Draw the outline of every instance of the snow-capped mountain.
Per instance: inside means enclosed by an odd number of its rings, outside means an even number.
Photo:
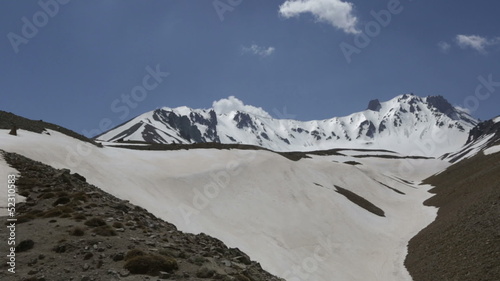
[[[465,143],[470,129],[477,125],[477,120],[461,109],[454,107],[441,96],[418,97],[412,94],[404,94],[383,103],[377,100],[370,101],[367,110],[342,117],[337,117],[325,120],[303,121],[273,118],[261,109],[246,105],[236,110],[221,110],[218,105],[211,109],[193,109],[186,107],[170,108],[166,107],[145,113],[97,137],[101,141],[115,142],[120,141],[140,141],[152,143],[180,143],[184,144],[205,142],[238,143],[256,145],[276,151],[309,151],[342,147],[349,148],[387,149],[408,155],[439,156],[445,153],[454,151]]]

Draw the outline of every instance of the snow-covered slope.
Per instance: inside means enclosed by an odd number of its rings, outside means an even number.
[[[367,110],[343,117],[306,122],[282,119],[275,119],[261,109],[246,105],[239,110],[201,109],[191,109],[186,107],[158,109],[141,115],[97,137],[97,139],[104,141],[142,141],[158,143],[189,143],[206,142],[239,143],[257,145],[276,151],[309,151],[342,147],[353,148],[387,149],[408,155],[437,156],[456,150],[465,143],[469,130],[478,122],[466,112],[452,106],[441,96],[420,97],[410,94],[399,96],[387,102],[371,101]]]
[[[427,191],[431,186],[419,185],[420,180],[446,167],[448,163],[440,160],[366,157],[371,152],[353,151],[343,153],[348,156],[319,156],[293,161],[269,151],[200,149],[171,151],[143,151],[109,147],[99,148],[50,130],[50,135],[34,133],[20,130],[17,136],[8,135],[6,130],[0,130],[0,149],[18,153],[58,168],[68,168],[86,177],[89,182],[116,196],[141,206],[158,216],[174,224],[181,230],[192,232],[204,232],[220,239],[230,246],[238,247],[260,262],[265,269],[288,280],[342,281],[367,280],[412,280],[403,265],[408,240],[435,218],[436,210],[422,204],[430,195]],[[370,208],[379,208],[384,215],[374,213]]]

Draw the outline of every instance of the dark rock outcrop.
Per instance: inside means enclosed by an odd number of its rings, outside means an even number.
[[[379,111],[381,108],[381,104],[379,100],[377,99],[373,99],[375,100],[371,100],[368,105],[367,109],[370,110],[375,111]]]

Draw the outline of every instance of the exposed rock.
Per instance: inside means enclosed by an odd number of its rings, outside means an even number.
[[[378,112],[381,108],[381,104],[379,100],[377,99],[373,99],[375,100],[371,100],[368,105],[367,109],[369,110],[376,111]]]

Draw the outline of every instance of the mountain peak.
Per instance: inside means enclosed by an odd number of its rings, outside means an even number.
[[[443,96],[439,95],[437,96],[428,96],[426,99],[427,103],[435,108],[441,112],[449,116],[452,112],[456,112],[456,110]]]
[[[381,109],[381,104],[379,100],[377,99],[373,99],[375,100],[371,100],[368,105],[367,110],[378,111]]]

